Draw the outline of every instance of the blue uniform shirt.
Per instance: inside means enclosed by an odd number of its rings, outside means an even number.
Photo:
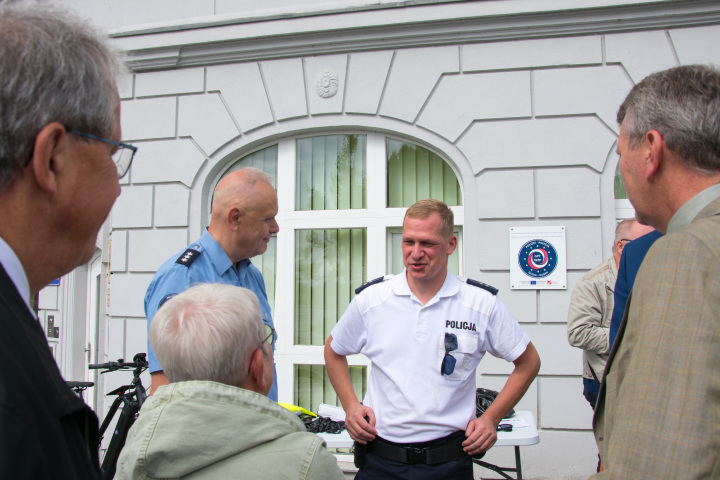
[[[145,297],[145,309],[148,332],[153,318],[160,305],[170,298],[199,283],[222,283],[244,287],[254,292],[258,298],[264,323],[274,328],[264,282],[261,272],[248,259],[241,261],[236,269],[225,252],[206,228],[199,240],[191,244],[184,250],[174,255],[159,268],[148,288]],[[148,340],[147,352],[150,372],[162,370]],[[277,375],[274,375],[273,384],[268,397],[277,402]]]

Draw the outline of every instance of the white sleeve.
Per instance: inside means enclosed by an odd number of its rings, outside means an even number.
[[[497,296],[495,299],[495,305],[490,314],[483,349],[492,355],[510,362],[515,360],[524,353],[530,341],[529,336],[520,326],[504,304]]]
[[[351,302],[345,312],[331,332],[333,339],[330,346],[337,355],[347,355],[360,353],[365,345],[367,340],[366,330],[364,320],[358,309],[357,302],[357,296]]]

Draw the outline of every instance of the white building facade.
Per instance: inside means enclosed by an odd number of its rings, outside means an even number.
[[[122,192],[98,240],[94,262],[41,291],[39,319],[57,330],[48,333],[66,379],[98,382],[88,401],[104,411],[103,395],[128,377],[102,378],[86,372],[87,363],[127,358],[146,350],[145,290],[160,264],[199,236],[208,222],[213,188],[229,169],[252,163],[272,174],[278,193],[280,230],[266,255],[253,261],[264,273],[279,337],[276,352],[280,400],[314,409],[318,402],[335,403],[333,390],[324,378],[322,344],[359,285],[380,275],[402,271],[398,239],[405,208],[417,199],[434,196],[454,206],[460,248],[451,263],[454,272],[491,284],[533,340],[543,361],[540,373],[517,408],[536,414],[541,442],[522,451],[524,473],[527,478],[580,479],[593,474],[597,461],[590,409],[582,394],[581,351],[567,345],[566,311],[575,281],[610,255],[616,219],[633,215],[626,201],[616,199],[616,110],[632,86],[651,72],[683,64],[720,62],[720,4],[714,1],[617,1],[527,0],[366,2],[350,0],[325,2],[198,0],[109,2],[93,0],[65,0],[67,4],[100,25],[127,54],[131,73],[121,84],[123,140],[139,148],[129,173],[122,181]],[[567,288],[556,290],[513,290],[510,284],[510,227],[564,226],[567,246]],[[478,385],[500,390],[513,366],[486,355],[477,372]],[[362,395],[368,361],[351,357],[356,388]],[[508,466],[514,460],[512,449],[496,447],[486,458]],[[477,478],[498,478],[493,472],[477,469]]]

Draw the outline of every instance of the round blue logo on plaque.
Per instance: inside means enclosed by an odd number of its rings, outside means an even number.
[[[518,257],[519,265],[523,272],[529,276],[535,278],[542,278],[551,274],[557,266],[557,253],[553,245],[544,240],[535,239],[524,244],[520,250]]]

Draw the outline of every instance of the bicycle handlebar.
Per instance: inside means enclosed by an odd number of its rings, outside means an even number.
[[[91,364],[87,367],[90,369],[105,369],[109,371],[115,371],[123,369],[135,369],[139,368],[143,369],[148,367],[148,364],[145,353],[140,353],[135,355],[133,362],[126,362],[122,359],[101,364]]]

